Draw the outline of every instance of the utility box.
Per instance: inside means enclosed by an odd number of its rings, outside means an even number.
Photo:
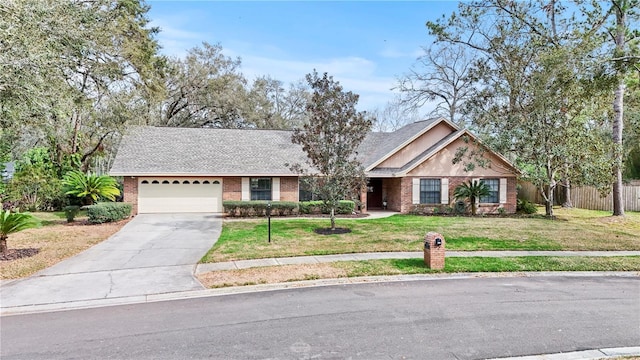
[[[431,269],[443,269],[445,264],[445,241],[444,237],[440,234],[435,232],[430,232],[425,235],[424,250],[424,261],[426,266]]]

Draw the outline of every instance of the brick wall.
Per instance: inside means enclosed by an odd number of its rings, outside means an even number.
[[[137,215],[138,211],[138,180],[136,177],[124,176],[123,197],[123,201],[132,204],[132,215]]]
[[[516,213],[517,194],[515,177],[507,177],[507,203],[503,204],[486,204],[480,203],[477,209],[477,214],[497,214],[500,206],[504,207],[506,213]],[[440,212],[444,212],[446,208],[453,207],[455,203],[455,199],[453,195],[455,188],[462,183],[478,177],[449,177],[449,204],[435,205],[419,205],[417,206],[421,212],[432,212],[434,208],[438,208]],[[401,190],[402,198],[399,212],[406,213],[416,210],[416,205],[412,204],[412,177],[403,177],[401,183]]]
[[[241,177],[224,177],[222,183],[223,181],[223,201],[238,201],[242,200],[242,184]]]
[[[297,177],[280,177],[280,201],[288,201],[297,202],[299,198],[298,179]]]
[[[402,178],[390,178],[388,179],[383,179],[383,199],[387,199],[387,209],[394,211],[401,211],[402,199]]]

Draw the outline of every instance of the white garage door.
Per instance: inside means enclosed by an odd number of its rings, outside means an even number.
[[[138,193],[138,209],[139,213],[174,213],[197,212],[222,212],[222,188],[221,179],[209,178],[142,178],[139,180]]]

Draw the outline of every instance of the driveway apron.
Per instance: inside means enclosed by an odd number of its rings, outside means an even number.
[[[195,265],[217,240],[220,234],[222,221],[218,214],[198,214],[142,214],[135,217],[118,232],[108,239],[77,255],[40,272],[31,277],[6,284],[0,288],[0,308],[4,308],[136,296],[204,289],[193,275]]]

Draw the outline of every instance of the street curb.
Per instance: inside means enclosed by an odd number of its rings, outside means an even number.
[[[613,359],[624,356],[640,356],[640,346],[636,347],[630,347],[608,348],[561,353],[536,355],[516,357],[498,358],[486,359],[489,360],[590,360],[609,359]]]
[[[482,278],[502,278],[525,277],[537,278],[544,277],[611,277],[640,278],[640,273],[634,271],[630,272],[612,271],[610,272],[541,272],[469,273],[426,274],[406,275],[373,276],[346,278],[325,279],[269,284],[254,285],[189,291],[169,293],[163,293],[125,297],[66,302],[50,304],[28,305],[4,308],[0,308],[0,316],[8,316],[95,308],[111,306],[144,304],[145,303],[221,296],[295,289],[356,284],[395,282],[458,280]]]

